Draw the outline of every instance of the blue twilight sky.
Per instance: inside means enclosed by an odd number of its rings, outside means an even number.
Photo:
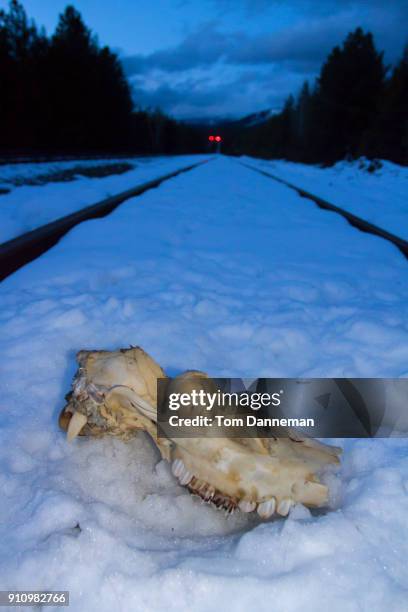
[[[106,44],[120,54],[127,75],[133,84],[135,102],[144,107],[160,106],[163,110],[179,118],[226,116],[234,117],[269,108],[278,109],[289,94],[297,91],[305,79],[314,80],[324,59],[334,45],[341,43],[347,33],[358,26],[373,32],[378,48],[385,51],[385,61],[390,64],[399,58],[408,39],[408,0],[72,0],[72,4],[80,11],[87,25],[98,34],[100,42]],[[64,0],[22,0],[29,16],[52,33],[60,13],[68,3]],[[0,7],[6,6],[8,2],[0,0]]]

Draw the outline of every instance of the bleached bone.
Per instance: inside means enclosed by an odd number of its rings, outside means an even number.
[[[108,434],[128,440],[140,430],[148,432],[160,450],[162,457],[171,463],[173,473],[182,485],[206,501],[229,512],[239,508],[246,513],[256,511],[261,518],[269,518],[275,511],[285,517],[294,503],[299,502],[309,506],[324,506],[328,499],[328,488],[319,482],[319,474],[328,464],[338,464],[341,450],[298,435],[278,439],[232,438],[226,429],[225,437],[209,437],[191,438],[157,438],[157,378],[167,378],[161,367],[139,347],[114,351],[80,351],[77,356],[79,365],[66,406],[60,416],[60,426],[66,430],[70,439],[77,435],[100,435]],[[205,373],[191,371],[169,380],[168,392],[189,393],[193,389],[209,389],[213,383]]]

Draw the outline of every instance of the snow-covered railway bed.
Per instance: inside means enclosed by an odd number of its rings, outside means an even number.
[[[69,446],[56,423],[75,368],[75,352],[82,348],[112,348],[140,344],[172,374],[188,368],[203,369],[216,376],[407,376],[408,348],[408,266],[399,251],[387,242],[355,230],[340,216],[324,214],[285,186],[221,157],[138,197],[137,207],[130,199],[105,218],[82,223],[66,235],[55,247],[5,280],[0,287],[1,420],[0,441],[0,589],[70,589],[70,610],[207,611],[216,606],[234,611],[360,611],[407,610],[408,566],[408,456],[406,439],[336,441],[345,447],[340,490],[334,509],[314,517],[304,507],[295,507],[288,519],[259,523],[238,513],[229,518],[196,500],[176,484],[168,466],[143,434],[127,444],[111,439],[78,439]]]
[[[408,260],[408,242],[400,237],[373,224],[360,217],[313,194],[284,179],[280,178],[261,168],[250,165],[244,162],[240,162],[245,166],[287,186],[296,191],[299,195],[312,201],[322,209],[339,214],[344,218],[354,227],[364,232],[370,233],[386,240],[395,245]]]
[[[158,186],[163,182],[194,168],[201,163],[205,163],[209,160],[200,160],[154,179],[145,183],[138,184],[137,186],[84,208],[24,234],[0,245],[0,281],[5,278],[24,265],[48,250],[58,242],[67,232],[80,223],[92,219],[103,217],[110,213],[118,206],[125,201]]]
[[[352,161],[341,161],[330,167],[323,167],[280,160],[263,160],[242,156],[241,160],[268,172],[275,176],[315,195],[407,241],[408,237],[408,167],[398,165],[386,160],[378,160],[370,161],[363,158]]]
[[[0,196],[0,244],[16,237],[113,195],[171,172],[209,157],[204,155],[182,155],[166,157],[125,159],[121,162],[130,162],[135,167],[123,174],[115,174],[101,178],[92,178],[85,176],[77,176],[74,180],[67,182],[51,182],[41,185],[24,185],[13,188],[11,192]],[[3,185],[9,189],[17,179],[33,179],[41,175],[73,169],[79,163],[72,161],[37,164],[29,164],[0,166],[0,189]],[[106,161],[79,162],[84,166],[103,165]]]

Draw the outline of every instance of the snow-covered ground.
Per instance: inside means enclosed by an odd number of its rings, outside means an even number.
[[[370,161],[362,159],[351,162],[342,161],[329,168],[325,168],[280,160],[269,161],[246,157],[242,157],[241,160],[267,171],[332,203],[408,241],[408,167],[400,166],[385,160],[381,160],[381,166],[373,172],[369,172]]]
[[[7,279],[0,288],[1,416],[0,427],[0,589],[70,589],[72,611],[207,612],[219,607],[234,611],[371,612],[408,611],[408,442],[402,439],[336,440],[344,446],[340,494],[333,509],[313,515],[303,507],[295,507],[289,518],[260,523],[239,513],[229,518],[198,501],[175,483],[168,466],[144,434],[126,444],[114,439],[78,439],[70,446],[57,426],[57,418],[76,367],[75,354],[78,349],[142,346],[171,374],[193,367],[221,376],[406,376],[408,372],[408,265],[397,249],[385,241],[355,230],[341,217],[323,212],[286,187],[241,166],[237,161],[221,157],[121,205],[110,217],[83,223],[70,232],[51,250]]]
[[[17,184],[26,181],[34,181],[41,177],[75,169],[79,166],[86,169],[106,166],[108,164],[120,164],[127,163],[131,165],[135,165],[141,163],[148,163],[156,158],[149,157],[139,158],[133,157],[128,158],[113,158],[91,159],[71,159],[63,161],[35,162],[27,162],[4,164],[0,165],[0,187],[11,189]]]
[[[195,161],[208,158],[208,156],[185,156],[180,156],[102,160],[57,162],[34,164],[15,164],[0,166],[0,185],[12,190],[9,194],[0,195],[0,243],[4,242],[33,229],[87,206],[94,204],[103,199],[186,166]],[[78,165],[86,167],[101,166],[114,162],[131,164],[135,167],[124,174],[97,178],[78,176],[75,180],[67,182],[50,182],[44,185],[26,185],[14,187],[12,181],[18,179],[28,179],[57,171],[68,170]]]

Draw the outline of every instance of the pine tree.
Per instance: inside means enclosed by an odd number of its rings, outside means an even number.
[[[342,47],[335,47],[322,67],[317,86],[316,101],[320,122],[315,135],[320,149],[319,154],[326,161],[335,161],[347,155],[355,156],[360,153],[363,135],[372,123],[383,90],[385,73],[383,62],[383,54],[376,51],[371,33],[364,33],[360,27],[348,35]]]
[[[53,110],[51,114],[54,133],[58,135],[57,143],[73,148],[92,148],[119,146],[126,144],[132,106],[130,90],[117,57],[106,47],[100,49],[96,38],[84,23],[78,11],[73,6],[68,6],[60,17],[56,30],[51,42],[49,69],[51,92]]]
[[[379,107],[378,119],[375,123],[370,143],[370,153],[378,157],[384,157],[399,163],[408,164],[408,45],[404,51],[402,58],[395,67],[390,78],[386,84],[384,95]]]
[[[294,123],[295,131],[293,153],[292,151],[291,158],[297,161],[313,161],[312,131],[313,117],[313,94],[310,90],[309,81],[305,81],[298,96],[296,105]]]
[[[29,147],[35,144],[36,137],[44,116],[41,103],[41,90],[44,84],[44,76],[42,68],[48,45],[44,34],[39,32],[33,22],[29,22],[23,6],[16,0],[11,0],[8,12],[0,10],[0,114],[2,141],[2,145],[12,147],[18,145],[25,147]]]

